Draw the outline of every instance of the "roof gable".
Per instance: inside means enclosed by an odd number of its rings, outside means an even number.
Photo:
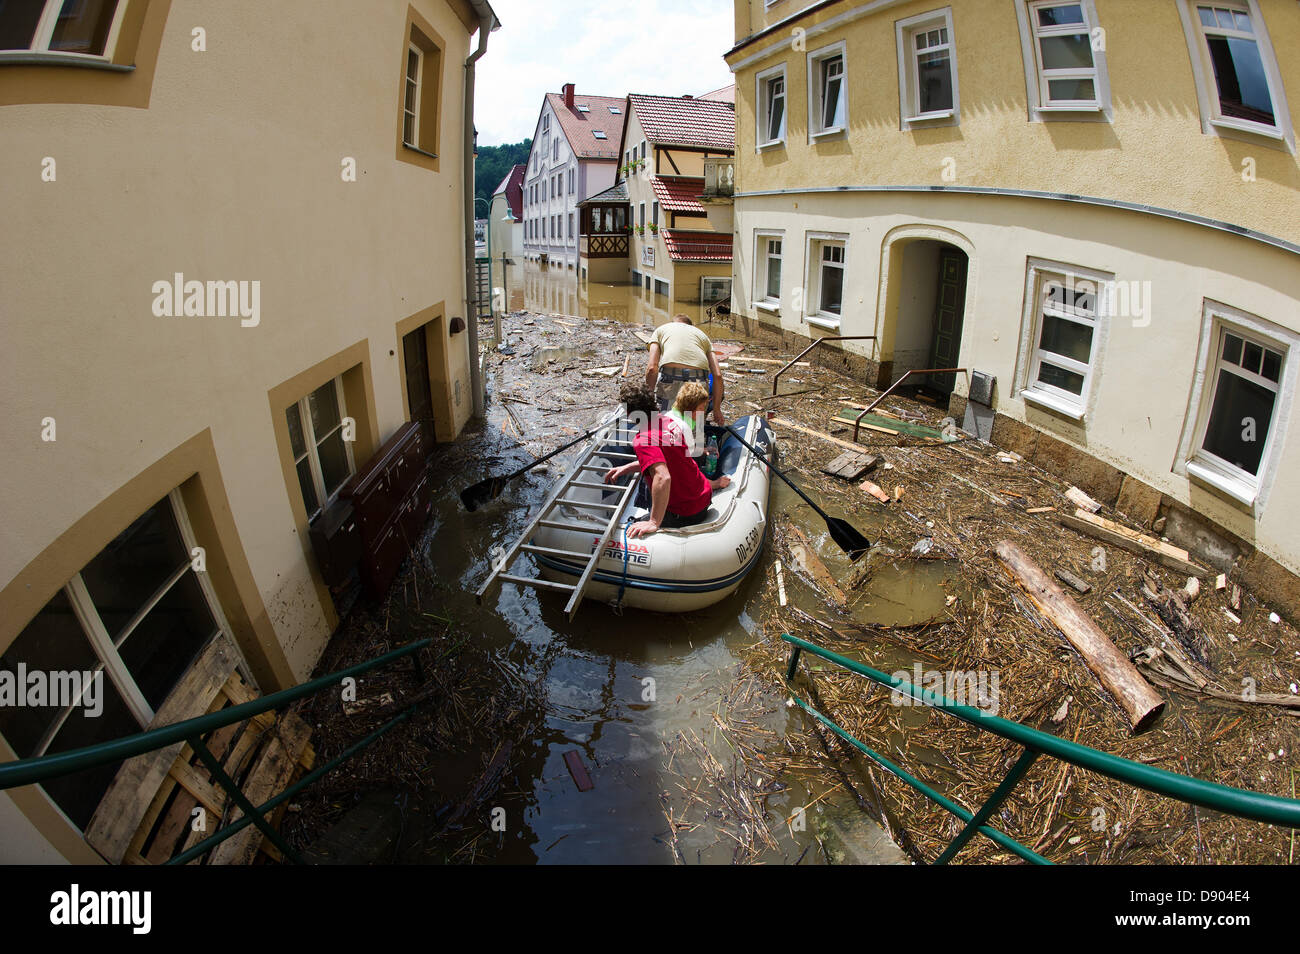
[[[654,145],[667,146],[684,146],[730,152],[735,152],[735,108],[733,103],[715,100],[705,100],[692,97],[671,97],[640,94],[629,94],[629,108],[634,110],[647,140]]]
[[[546,100],[556,117],[573,153],[580,159],[615,160],[618,156],[616,144],[621,131],[627,101],[621,97],[587,96],[575,94],[573,108],[567,107],[563,94],[547,93]],[[611,112],[610,106],[619,109],[617,113]],[[604,138],[597,137],[596,132],[603,133]]]

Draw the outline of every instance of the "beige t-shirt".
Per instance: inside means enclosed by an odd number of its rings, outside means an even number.
[[[654,339],[661,349],[660,365],[677,364],[708,371],[709,367],[708,355],[711,351],[711,342],[707,334],[692,325],[677,321],[669,321],[655,329]]]

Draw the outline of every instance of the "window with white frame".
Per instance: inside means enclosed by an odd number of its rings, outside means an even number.
[[[782,64],[759,73],[756,77],[758,112],[757,146],[762,147],[780,143],[785,140],[786,128],[786,65]]]
[[[1278,137],[1289,133],[1280,73],[1257,2],[1239,2],[1192,3],[1184,11],[1185,22],[1190,21],[1190,38],[1194,44],[1193,61],[1203,108],[1210,123]]]
[[[1108,300],[1109,276],[1057,264],[1034,261],[1029,265],[1026,298],[1028,312],[1025,318],[1023,398],[1078,420],[1084,416],[1090,394]]]
[[[896,42],[899,58],[900,115],[905,126],[911,123],[954,118],[957,113],[957,82],[956,57],[950,8],[898,21],[896,25]]]
[[[658,226],[659,224],[660,210],[660,203],[657,201],[653,201],[651,208],[651,224]]]
[[[842,313],[845,277],[846,253],[846,237],[839,234],[813,234],[808,239],[808,288],[806,320],[813,324],[829,327],[838,327]]]
[[[846,44],[842,43],[808,54],[809,126],[810,138],[844,131],[847,123],[847,99],[845,59]]]
[[[783,233],[759,233],[756,238],[757,253],[756,258],[756,277],[755,300],[756,304],[774,309],[780,305],[781,296]]]
[[[645,202],[639,203],[638,216],[638,226],[644,227],[646,223],[646,206]]]
[[[413,43],[408,45],[403,111],[403,142],[408,146],[418,147],[419,137],[418,121],[423,51]]]
[[[608,107],[609,112],[614,115],[620,115],[621,111],[620,107],[612,105]]]
[[[588,105],[577,104],[575,107],[578,112],[585,113],[589,113],[590,110]]]
[[[558,161],[559,155],[559,147],[560,145],[558,137],[552,144],[552,161]]]
[[[0,670],[13,679],[16,672],[90,673],[92,678],[59,699],[47,698],[38,704],[0,706],[0,732],[20,758],[58,753],[130,735],[148,727],[165,700],[212,638],[230,630],[205,572],[195,571],[193,552],[197,545],[179,488],[161,498],[106,545],[89,563],[67,581],[0,656]],[[84,830],[120,766],[116,762],[41,783],[47,794],[77,827]]]
[[[330,505],[343,485],[354,471],[351,441],[345,438],[346,412],[341,375],[326,383],[288,408],[286,412],[291,448],[308,518],[312,520]]]
[[[542,120],[542,133],[545,134],[549,133],[550,127],[550,117],[549,113],[544,113]]]
[[[1099,25],[1094,0],[1063,2],[1059,0],[1017,0],[1016,12],[1020,28],[1027,89],[1032,113],[1038,119],[1078,119],[1088,112],[1110,115],[1110,94],[1106,63],[1105,34]]]
[[[1204,322],[1205,329],[1201,360],[1204,374],[1194,399],[1195,418],[1190,443],[1183,448],[1187,473],[1247,505],[1255,505],[1275,454],[1277,423],[1294,382],[1288,359],[1291,343],[1260,319],[1207,301]]]
[[[26,0],[22,2],[0,3],[0,60],[5,52],[37,52],[107,60],[111,58],[126,2],[122,0]]]
[[[573,194],[575,192],[576,184],[576,168],[570,167],[568,174],[568,190],[569,194]]]
[[[571,241],[574,237],[574,213],[568,213],[567,232],[567,238]]]

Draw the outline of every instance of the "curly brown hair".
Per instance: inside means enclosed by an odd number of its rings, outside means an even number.
[[[619,394],[619,401],[625,405],[629,415],[640,413],[648,420],[651,415],[658,410],[657,401],[653,392],[641,384],[629,382],[622,385]]]

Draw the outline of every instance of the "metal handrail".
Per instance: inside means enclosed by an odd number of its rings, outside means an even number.
[[[780,376],[816,347],[825,342],[853,340],[877,340],[875,335],[857,335],[855,336],[826,336],[815,339],[812,343],[778,371],[773,378],[772,395],[776,397]]]
[[[793,647],[786,675],[787,683],[794,678],[800,655],[805,651],[1001,737],[1022,745],[1024,750],[1003,781],[973,816],[862,743],[801,699],[792,695],[795,703],[883,767],[967,823],[935,863],[947,863],[974,834],[981,833],[1029,861],[1050,863],[1007,835],[985,823],[1028,770],[1038,755],[1047,755],[1089,771],[1162,795],[1234,816],[1290,828],[1300,828],[1300,800],[1249,791],[1189,777],[1106,753],[949,700],[940,694],[889,675],[788,633],[780,637]]]
[[[244,817],[177,858],[189,860],[209,850],[250,823],[256,825],[286,857],[301,864],[299,856],[287,845],[263,816],[272,809],[409,716],[413,706],[375,732],[261,807],[253,807],[203,742],[201,736],[283,706],[337,685],[345,678],[361,675],[433,645],[428,637],[372,659],[285,690],[195,718],[70,751],[0,764],[0,791],[31,784],[138,756],[180,742],[188,742],[219,784],[244,812]]]
[[[854,422],[853,440],[857,442],[862,418],[876,407],[909,377],[914,374],[955,373],[969,373],[967,368],[936,368],[934,369],[913,369],[906,372],[883,392],[857,416]]]

